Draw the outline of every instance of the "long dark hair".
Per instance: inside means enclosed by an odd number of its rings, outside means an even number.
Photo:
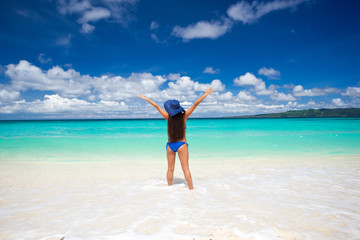
[[[168,132],[169,142],[175,142],[181,140],[185,137],[184,115],[184,112],[181,112],[173,116],[169,116],[168,121]]]

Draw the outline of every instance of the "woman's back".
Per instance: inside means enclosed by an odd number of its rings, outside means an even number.
[[[168,140],[169,142],[186,141],[185,136],[185,122],[186,120],[184,119],[185,113],[181,112],[173,116],[169,116],[168,120],[168,124],[167,128],[168,132]]]

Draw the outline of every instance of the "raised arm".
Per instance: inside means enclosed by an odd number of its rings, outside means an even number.
[[[213,89],[214,88],[208,88],[210,89],[206,90],[204,94],[196,101],[195,102],[185,113],[185,119],[187,119],[193,112],[196,108],[208,95],[212,93]]]
[[[163,110],[160,106],[145,96],[140,94],[139,93],[139,97],[147,101],[156,108],[165,119],[168,120],[169,115],[168,114],[168,113]]]

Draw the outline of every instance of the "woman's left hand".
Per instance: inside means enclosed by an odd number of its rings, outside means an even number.
[[[210,88],[209,89],[205,91],[205,95],[207,96],[213,92],[213,88],[212,87]]]

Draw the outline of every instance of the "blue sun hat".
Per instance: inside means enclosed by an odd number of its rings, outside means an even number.
[[[173,116],[181,112],[185,112],[185,110],[180,106],[179,101],[175,100],[167,100],[164,104],[164,105],[165,110],[170,114],[168,115]]]

